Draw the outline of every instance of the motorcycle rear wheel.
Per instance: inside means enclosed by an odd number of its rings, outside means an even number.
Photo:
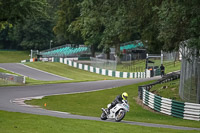
[[[120,122],[125,116],[125,111],[124,110],[120,110],[116,115],[115,120],[116,122]]]
[[[106,120],[107,118],[107,116],[105,112],[102,112],[101,116],[101,120]]]

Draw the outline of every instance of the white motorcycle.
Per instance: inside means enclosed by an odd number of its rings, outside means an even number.
[[[111,109],[109,114],[107,110],[107,107],[108,109],[111,105],[112,104],[108,104],[106,109],[102,108],[102,112],[101,117],[102,120],[111,119],[115,119],[116,122],[120,122],[125,116],[125,115],[129,110],[129,105],[127,101],[125,100],[123,100],[122,103],[115,104],[117,105]]]

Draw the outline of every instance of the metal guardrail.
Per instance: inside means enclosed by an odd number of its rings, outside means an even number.
[[[0,73],[0,78],[4,80],[10,81],[22,84],[25,84],[25,77],[23,76],[19,76],[11,74],[5,73]]]
[[[180,72],[175,72],[177,73],[172,73],[167,75],[162,78],[151,84],[146,85],[138,86],[138,94],[139,98],[143,101],[143,104],[147,105],[147,106],[156,111],[159,112],[176,117],[184,119],[200,121],[200,104],[197,104],[185,102],[181,102],[166,98],[158,96],[148,91],[154,86],[154,85],[164,83],[180,78]]]

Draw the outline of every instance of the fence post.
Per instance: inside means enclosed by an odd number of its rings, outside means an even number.
[[[141,101],[143,98],[143,86],[138,86],[138,96],[140,99]]]

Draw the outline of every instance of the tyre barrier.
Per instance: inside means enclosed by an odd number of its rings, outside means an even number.
[[[163,83],[180,78],[180,73],[173,73],[163,77],[163,78],[151,84],[140,86],[138,88],[138,95],[141,100],[142,100],[143,104],[158,112],[168,115],[184,119],[191,120],[200,121],[200,104],[191,103],[185,102],[181,102],[166,98],[159,96],[156,95],[148,91],[153,87],[151,86],[153,86],[160,83]]]

